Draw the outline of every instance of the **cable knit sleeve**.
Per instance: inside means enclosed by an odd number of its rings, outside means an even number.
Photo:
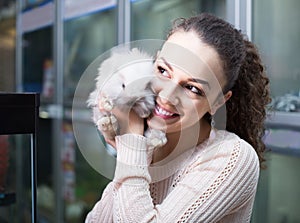
[[[128,134],[116,137],[116,142],[118,150],[117,162],[114,180],[116,187],[116,193],[114,193],[114,206],[116,211],[114,217],[114,222],[150,222],[155,215],[156,215],[155,210],[149,190],[149,186],[151,179],[148,169],[149,163],[149,157],[152,156],[152,151],[148,151],[145,137],[137,135]]]
[[[93,208],[88,214],[86,218],[85,223],[109,223],[118,221],[116,216],[120,216],[119,211],[124,207],[126,207],[126,205],[119,204],[118,198],[120,191],[123,187],[119,188],[121,184],[130,185],[135,183],[139,184],[141,180],[135,178],[143,177],[145,179],[141,182],[147,182],[141,186],[144,187],[148,187],[150,180],[150,176],[147,169],[150,162],[152,156],[152,152],[147,149],[147,143],[145,137],[139,135],[129,134],[124,135],[116,137],[116,141],[118,150],[118,154],[116,170],[115,176],[113,181],[109,183],[104,191],[100,200],[96,204]]]
[[[113,191],[114,187],[113,182],[110,182],[106,187],[102,194],[101,200],[97,202],[93,209],[89,212],[86,218],[85,223],[98,223],[103,222],[108,223],[113,222]]]

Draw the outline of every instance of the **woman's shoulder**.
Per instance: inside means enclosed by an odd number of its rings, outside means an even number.
[[[226,130],[214,130],[213,136],[210,136],[207,143],[202,145],[198,148],[198,153],[199,155],[197,159],[203,160],[204,156],[209,160],[220,160],[220,156],[224,162],[234,163],[239,166],[243,166],[243,163],[248,162],[252,162],[254,168],[259,167],[259,162],[257,154],[254,148],[247,142],[234,133],[230,132]]]
[[[239,151],[240,154],[246,156],[250,156],[254,158],[258,158],[257,154],[254,148],[246,141],[234,133],[230,132],[226,130],[216,130],[215,142],[212,143],[216,145],[212,147],[217,147],[221,145],[223,150],[228,150],[232,152],[235,151]]]
[[[238,145],[244,149],[256,153],[254,148],[246,141],[234,133],[230,132],[226,130],[214,130],[214,135],[212,140],[211,138],[211,142],[209,146],[216,147],[220,146],[221,145],[227,145],[229,149],[233,147],[232,146],[237,146]],[[229,146],[229,145],[233,145],[231,146]]]

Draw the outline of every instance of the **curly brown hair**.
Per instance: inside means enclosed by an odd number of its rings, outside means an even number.
[[[256,151],[260,161],[261,167],[264,167],[263,161],[265,161],[264,152],[266,148],[263,139],[265,132],[264,122],[267,114],[267,105],[271,102],[269,86],[269,81],[257,49],[253,43],[248,40],[240,31],[236,29],[229,23],[211,14],[203,13],[187,19],[182,18],[175,21],[173,27],[169,33],[168,37],[178,30],[188,31],[192,31],[196,32],[201,40],[215,49],[219,56],[223,64],[223,70],[227,79],[227,83],[223,90],[223,94],[232,90],[232,97],[226,103],[226,130],[233,132],[253,146]]]

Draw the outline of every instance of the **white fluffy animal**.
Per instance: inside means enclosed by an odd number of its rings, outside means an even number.
[[[90,94],[87,105],[93,109],[93,120],[99,130],[104,136],[106,138],[113,139],[118,133],[118,125],[117,120],[111,111],[115,107],[121,109],[126,106],[132,108],[141,118],[145,118],[149,116],[155,107],[155,96],[151,88],[151,81],[153,78],[153,58],[137,49],[135,47],[134,49],[115,52],[107,59],[103,61],[98,69],[98,74],[96,80],[96,89]],[[148,140],[148,145],[153,148],[163,146],[167,141],[165,133],[159,130],[149,129],[145,132],[145,136]]]

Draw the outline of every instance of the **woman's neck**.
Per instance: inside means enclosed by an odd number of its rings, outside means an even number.
[[[208,138],[210,133],[211,128],[208,122],[202,119],[201,123],[190,127],[182,130],[183,131],[171,133],[167,133],[167,136],[168,142],[162,147],[154,150],[153,155],[152,163],[154,163],[159,162],[163,160],[167,162],[175,158],[187,150],[196,146],[200,144]],[[201,127],[201,132],[200,130]]]

